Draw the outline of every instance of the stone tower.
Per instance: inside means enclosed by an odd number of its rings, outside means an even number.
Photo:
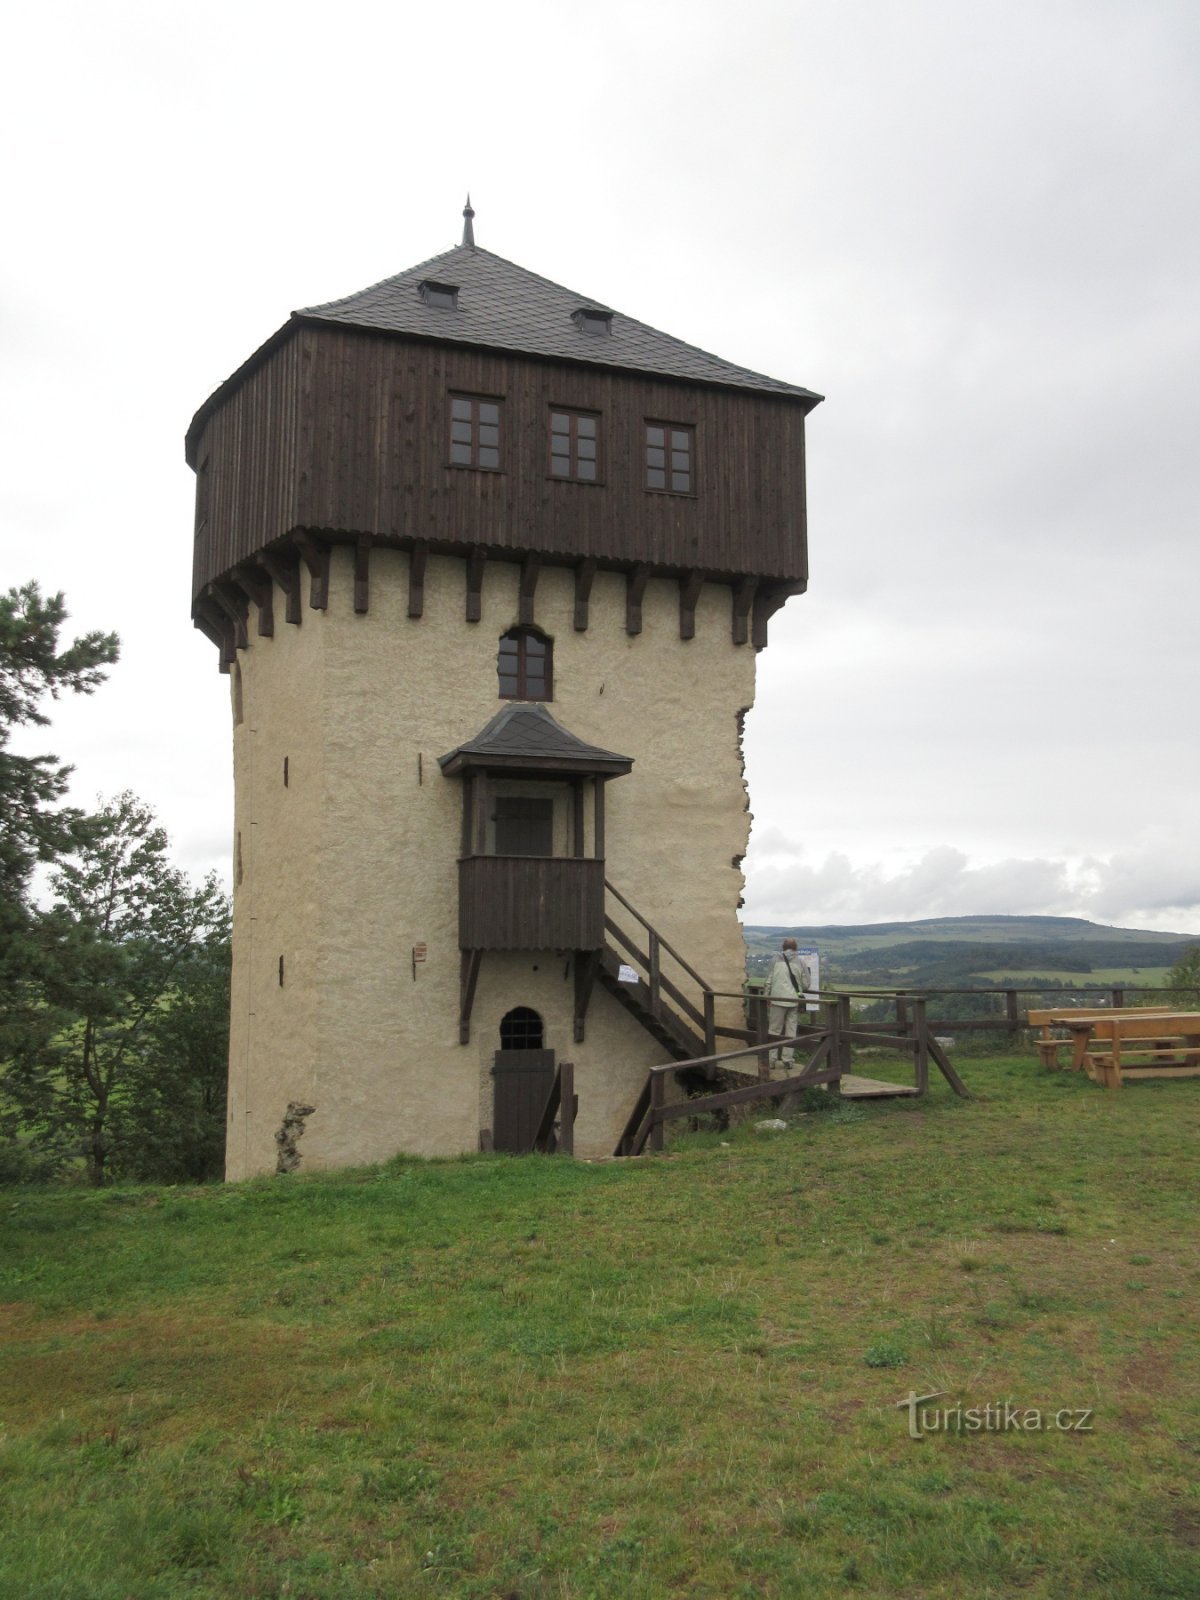
[[[469,204],[462,245],[343,300],[294,313],[199,409],[186,438],[197,480],[193,613],[231,677],[235,778],[234,951],[227,1176],[272,1171],[288,1106],[313,1109],[286,1131],[305,1166],[329,1166],[415,1153],[526,1148],[557,1063],[574,1063],[577,1153],[609,1154],[651,1064],[705,1055],[737,1029],[744,954],[737,914],[749,825],[740,736],[770,615],[806,585],[804,418],[821,397],[716,358],[474,246]]]

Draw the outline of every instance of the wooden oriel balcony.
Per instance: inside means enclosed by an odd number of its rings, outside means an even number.
[[[604,863],[601,859],[480,855],[459,859],[459,944],[463,950],[599,950],[604,944]]]

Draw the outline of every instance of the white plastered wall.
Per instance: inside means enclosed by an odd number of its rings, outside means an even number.
[[[460,1045],[457,884],[462,782],[442,777],[437,758],[473,736],[505,704],[497,698],[496,641],[518,621],[518,567],[498,560],[486,566],[479,623],[464,621],[465,567],[456,558],[429,558],[422,618],[408,618],[408,556],[398,551],[371,552],[369,613],[355,615],[350,552],[333,552],[328,610],[289,626],[277,605],[274,638],[259,638],[252,609],[249,649],[239,652],[243,719],[235,729],[236,829],[242,840],[242,881],[236,889],[228,1177],[273,1169],[275,1135],[290,1100],[315,1106],[299,1147],[306,1168],[379,1160],[397,1151],[447,1155],[477,1148],[480,1129],[491,1125],[489,1074],[501,1016],[515,1005],[530,1005],[544,1016],[547,1047],[576,1064],[578,1155],[609,1154],[649,1066],[662,1059],[662,1047],[597,984],[582,1044],[572,1041],[574,990],[565,952],[486,954],[481,965],[468,1046]],[[736,716],[753,699],[754,651],[731,643],[729,589],[706,584],[697,604],[695,638],[679,640],[677,584],[653,579],[644,594],[642,634],[626,634],[624,577],[596,574],[587,631],[575,632],[573,574],[549,567],[537,585],[536,621],[554,639],[554,717],[580,739],[634,758],[633,772],[607,784],[606,874],[709,983],[729,992],[740,989],[745,955],[736,915],[749,825]]]

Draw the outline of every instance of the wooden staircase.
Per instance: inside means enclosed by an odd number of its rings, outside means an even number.
[[[605,881],[605,941],[594,974],[603,987],[650,1032],[670,1059],[689,1062],[715,1050],[714,991],[671,945],[611,883]]]
[[[660,998],[656,1009],[650,986],[639,977],[634,984],[620,977],[620,969],[629,965],[612,946],[607,946],[601,953],[596,975],[598,981],[618,1002],[646,1028],[662,1047],[667,1056],[680,1061],[695,1059],[706,1053],[703,1036],[689,1028]]]

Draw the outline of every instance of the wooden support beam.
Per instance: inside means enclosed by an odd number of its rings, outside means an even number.
[[[354,609],[356,614],[367,614],[369,606],[369,569],[371,541],[369,535],[360,535],[356,543],[354,561]]]
[[[587,557],[575,568],[574,631],[587,631],[589,618],[589,599],[597,564],[595,558]]]
[[[239,566],[232,569],[230,576],[246,595],[258,607],[258,624],[257,631],[260,636],[270,637],[274,634],[273,588],[270,578],[258,567]]]
[[[233,629],[235,649],[245,649],[249,646],[248,623],[248,603],[244,595],[239,591],[220,583],[212,583],[205,588],[205,596],[212,599],[228,617]]]
[[[750,638],[749,619],[758,585],[758,579],[752,576],[742,577],[732,590],[732,641],[735,646],[745,645]]]
[[[753,603],[752,640],[755,649],[764,649],[768,642],[768,625],[771,617],[782,608],[791,594],[801,592],[794,586],[782,586],[762,587],[756,592]]]
[[[487,554],[485,546],[473,546],[466,563],[466,594],[465,617],[467,622],[476,623],[481,619],[482,609],[482,585]]]
[[[626,573],[626,633],[632,636],[640,634],[642,627],[642,602],[649,575],[649,564],[639,563]]]
[[[281,552],[262,551],[257,558],[270,578],[278,584],[285,597],[285,620],[291,624],[299,625],[302,618],[300,569],[298,553],[285,550]]]
[[[410,553],[409,578],[408,617],[419,618],[423,615],[425,573],[429,547],[427,540],[419,540],[414,544]]]
[[[605,846],[605,779],[598,775],[593,779],[595,787],[594,820],[594,859],[604,860]]]
[[[460,974],[460,1015],[459,1036],[461,1046],[470,1043],[470,1020],[482,954],[482,950],[472,949],[461,951]]]
[[[310,575],[310,609],[326,610],[328,606],[329,582],[331,552],[329,543],[302,532],[296,535],[296,544]]]
[[[532,552],[525,556],[521,570],[519,594],[519,623],[523,625],[533,625],[535,621],[534,606],[535,594],[540,572],[541,558],[538,553]]]
[[[704,581],[704,574],[698,570],[693,570],[679,580],[680,600],[680,639],[685,640],[693,639],[695,633],[695,609]]]
[[[212,602],[201,597],[195,604],[193,620],[195,626],[218,647],[218,663],[220,672],[227,674],[236,655],[236,644],[233,626],[223,611]]]
[[[578,859],[584,857],[585,810],[584,805],[584,778],[578,776],[571,779],[572,795],[572,806],[573,856]]]
[[[584,1043],[586,1016],[600,961],[600,951],[574,951],[574,1043]]]

